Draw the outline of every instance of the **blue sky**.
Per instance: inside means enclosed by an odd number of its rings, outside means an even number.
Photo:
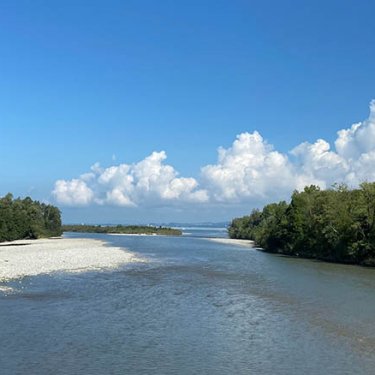
[[[354,179],[349,176],[361,155],[373,149],[361,144],[361,151],[354,154],[334,149],[338,131],[361,121],[368,140],[373,137],[368,105],[375,95],[374,3],[368,1],[127,1],[18,1],[0,2],[0,196],[10,191],[17,196],[31,195],[34,199],[47,200],[60,206],[66,221],[114,221],[223,220],[248,212],[251,208],[285,196],[294,188],[303,183],[315,182],[323,187],[331,182],[323,171],[353,185],[373,175],[368,166]],[[167,159],[160,158],[152,168],[167,164],[173,168],[170,179],[146,187],[124,186],[124,179],[132,175],[134,186],[140,182],[136,165],[154,152],[166,151]],[[271,146],[293,166],[286,168],[290,180],[282,184],[282,194],[265,186],[279,181],[272,168],[283,170],[276,162],[264,178],[260,175],[265,168],[258,165],[274,162]],[[107,168],[122,165],[134,166],[103,185],[100,178]],[[89,181],[80,179],[97,161],[102,166]],[[84,183],[90,194],[82,201],[71,198]],[[226,170],[235,175],[243,174],[242,181],[222,180]],[[324,150],[317,164],[311,165],[313,149]],[[228,151],[223,165],[217,160],[218,146]],[[247,164],[254,152],[264,156],[258,164]],[[291,155],[290,151],[303,142],[310,142],[308,146]],[[262,138],[243,136],[235,146],[236,135],[253,135],[256,130]],[[330,143],[330,150],[320,144],[313,146],[318,138]],[[238,160],[244,160],[246,170],[235,171]],[[358,144],[358,132],[351,132],[352,143]],[[56,181],[66,181],[61,190],[56,191]],[[73,186],[70,182],[76,178],[83,183]],[[246,184],[242,189],[227,186],[232,185]],[[202,172],[206,165],[217,166]],[[175,180],[181,177],[196,181]]]

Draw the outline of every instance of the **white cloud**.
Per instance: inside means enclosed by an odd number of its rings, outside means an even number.
[[[338,137],[335,142],[335,146],[338,154],[349,160],[353,160],[359,158],[362,154],[370,152],[375,149],[375,100],[372,100],[370,104],[370,115],[368,119],[361,123],[353,124],[350,129],[345,129],[338,131]]]
[[[73,179],[69,181],[61,180],[56,181],[54,189],[52,193],[59,203],[70,206],[82,206],[90,204],[93,201],[94,195],[93,191],[87,186],[86,182],[82,179]]]
[[[81,175],[79,179],[74,179],[69,181],[61,180],[56,182],[53,194],[58,203],[66,205],[86,205],[93,202],[97,204],[106,204],[118,206],[136,206],[140,204],[158,204],[162,202],[204,202],[209,199],[206,191],[198,188],[198,182],[193,178],[178,177],[177,171],[171,166],[163,163],[167,157],[165,151],[151,153],[152,154],[136,164],[124,164],[103,168],[97,163],[91,167],[91,172]]]
[[[218,153],[218,163],[214,165],[208,165],[202,168],[202,178],[204,182],[211,194],[211,199],[222,202],[239,202],[248,199],[259,199],[263,200],[267,195],[281,191],[289,191],[293,186],[293,168],[286,156],[274,150],[272,146],[265,141],[257,131],[253,133],[243,133],[238,136],[231,147],[227,149],[219,148]]]
[[[330,146],[329,143],[321,139],[312,144],[305,142],[292,149],[291,154],[296,157],[295,169],[296,173],[299,178],[311,180],[311,183],[315,183],[324,188],[328,187],[336,182],[340,182],[349,169],[347,161],[336,153],[330,150]],[[299,186],[295,186],[298,188],[303,188]]]
[[[348,129],[343,129],[337,132],[338,137],[335,141],[335,151],[330,151],[328,143],[322,140],[318,140],[314,145],[306,144],[297,146],[292,152],[299,157],[302,162],[301,169],[320,180],[328,186],[335,182],[343,182],[347,183],[351,186],[356,186],[366,180],[371,181],[375,181],[375,100],[370,102],[370,114],[368,119],[362,122],[354,124]]]
[[[106,204],[122,206],[169,204],[175,205],[183,203],[216,203],[239,204],[244,203],[259,204],[280,199],[286,199],[294,189],[302,189],[305,185],[316,184],[325,189],[336,182],[345,182],[352,186],[356,186],[364,180],[375,181],[375,100],[370,105],[370,115],[367,120],[353,125],[348,129],[339,130],[333,148],[324,139],[319,139],[314,143],[303,142],[291,150],[289,154],[282,153],[276,150],[256,131],[252,133],[245,132],[239,135],[229,148],[218,148],[218,159],[216,164],[203,166],[201,170],[200,183],[193,177],[179,177],[177,172],[172,166],[164,163],[167,157],[165,151],[155,152],[136,164],[122,164],[104,168],[97,163],[92,166],[91,171],[69,181],[61,180],[56,182],[53,194],[59,203],[69,205]]]
[[[351,128],[338,131],[338,136],[335,142],[335,150],[331,150],[329,143],[320,138],[314,143],[303,142],[290,151],[291,157],[274,150],[261,136],[258,132],[240,134],[229,149],[219,148],[217,164],[202,167],[202,177],[211,195],[211,199],[224,202],[266,201],[282,199],[289,195],[293,189],[301,189],[308,184],[315,184],[325,188],[329,187],[336,182],[344,182],[352,186],[356,186],[364,180],[375,181],[375,101],[371,101],[370,106],[370,115],[367,120],[353,125]]]

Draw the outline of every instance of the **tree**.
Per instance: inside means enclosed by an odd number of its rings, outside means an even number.
[[[10,193],[0,199],[0,241],[10,241],[25,238],[35,238],[55,236],[61,235],[61,215],[59,209],[51,205],[46,205],[27,197],[22,200],[20,198],[14,199]]]
[[[258,245],[269,251],[339,262],[375,265],[375,183],[361,183],[359,189],[350,190],[346,185],[334,185],[331,189],[323,190],[313,185],[306,187],[300,192],[296,191],[292,194],[290,203],[283,202],[266,205],[261,211],[255,211],[249,216],[234,219],[229,227],[228,232],[231,238],[248,238],[256,241]]]

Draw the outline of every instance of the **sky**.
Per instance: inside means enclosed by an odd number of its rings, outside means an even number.
[[[370,1],[270,1],[229,0],[133,1],[75,1],[5,0],[0,2],[0,196],[10,192],[57,205],[62,211],[65,223],[124,223],[225,221],[250,212],[253,208],[288,197],[292,191],[312,183],[328,189],[336,181],[354,187],[363,181],[375,181],[375,84],[374,3]]]

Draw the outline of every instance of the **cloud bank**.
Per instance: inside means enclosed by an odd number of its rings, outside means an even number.
[[[252,133],[245,132],[237,136],[230,148],[219,147],[217,164],[202,166],[199,178],[180,177],[174,167],[165,163],[167,156],[164,151],[154,152],[138,163],[116,165],[106,168],[101,167],[98,163],[93,165],[90,171],[74,179],[56,181],[52,194],[57,202],[65,206],[110,205],[128,207],[158,205],[182,206],[186,204],[238,204],[245,203],[260,204],[270,201],[287,198],[294,189],[302,189],[305,185],[316,184],[325,189],[336,182],[344,182],[353,187],[364,181],[375,181],[375,99],[370,104],[370,114],[367,120],[354,124],[350,128],[338,131],[333,150],[327,141],[319,139],[314,143],[305,142],[298,145],[287,154],[276,151],[256,130]]]

